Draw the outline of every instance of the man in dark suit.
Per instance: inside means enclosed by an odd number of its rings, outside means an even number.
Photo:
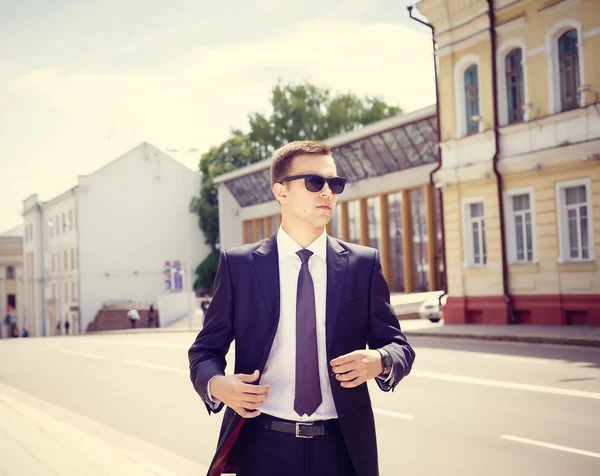
[[[212,476],[234,471],[239,476],[301,475],[377,476],[378,460],[374,418],[366,382],[374,378],[382,391],[392,390],[411,370],[415,354],[402,332],[389,300],[389,290],[383,275],[377,250],[344,242],[328,236],[324,230],[332,217],[338,196],[344,189],[345,179],[336,176],[336,168],[330,149],[324,144],[314,141],[298,141],[287,144],[274,153],[271,168],[272,190],[281,207],[282,225],[276,234],[257,243],[222,252],[212,301],[205,318],[205,325],[189,351],[191,381],[211,414],[226,407],[216,452],[208,473]],[[225,376],[226,356],[233,339],[235,343],[235,374]]]

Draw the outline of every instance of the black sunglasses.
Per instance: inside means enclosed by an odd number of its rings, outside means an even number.
[[[333,194],[341,194],[344,190],[346,182],[346,178],[340,177],[324,177],[314,174],[304,174],[300,175],[290,176],[281,179],[280,183],[282,183],[300,179],[304,179],[306,189],[311,192],[320,192],[324,187],[325,183],[327,183],[330,189]]]

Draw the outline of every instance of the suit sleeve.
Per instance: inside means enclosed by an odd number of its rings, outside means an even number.
[[[190,376],[193,386],[204,402],[209,413],[218,413],[222,408],[224,404],[214,402],[208,392],[208,384],[215,375],[225,375],[226,357],[234,335],[233,322],[234,309],[231,279],[226,251],[221,251],[219,266],[214,283],[213,298],[205,314],[204,326],[196,338],[188,353],[190,369]]]
[[[415,352],[408,342],[405,336],[401,331],[400,324],[390,303],[390,294],[388,285],[383,275],[382,269],[377,250],[375,250],[371,278],[369,308],[369,335],[368,346],[373,349],[385,349],[393,359],[393,368],[387,379],[374,379],[383,391],[393,390],[404,377],[410,373],[415,357]]]

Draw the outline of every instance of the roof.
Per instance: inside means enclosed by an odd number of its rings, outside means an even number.
[[[187,170],[194,172],[194,170],[184,165],[166,153],[162,151],[155,146],[149,143],[144,141],[116,158],[87,175],[79,175],[79,177],[88,177],[110,166],[119,160],[125,158],[134,151],[140,148],[149,148],[154,151],[160,153],[164,157],[171,160]],[[51,199],[44,202],[39,202],[35,205],[44,208],[52,205],[60,201],[76,190],[79,187],[76,185],[70,188],[63,192],[62,192]],[[23,216],[35,208],[36,207],[30,207],[24,211]],[[32,194],[27,200],[36,194]]]
[[[0,232],[0,237],[23,237],[24,235],[24,224],[20,224],[16,226],[1,233]]]
[[[392,117],[368,125],[356,130],[326,139],[324,143],[330,146],[336,163],[339,175],[346,177],[349,183],[436,162],[436,150],[438,142],[436,110],[434,105],[413,112]],[[242,207],[273,201],[270,180],[270,159],[218,176],[213,182],[225,184]]]

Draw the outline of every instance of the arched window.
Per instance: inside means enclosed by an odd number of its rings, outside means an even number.
[[[466,116],[467,134],[472,134],[478,132],[478,121],[473,120],[473,116],[479,116],[480,113],[479,108],[478,74],[478,69],[477,65],[472,65],[465,71],[464,76],[466,111]]]
[[[561,112],[571,109],[579,107],[580,95],[577,88],[580,86],[578,44],[577,32],[575,29],[571,29],[561,35],[558,40],[559,73],[560,83]]]
[[[518,48],[508,53],[505,58],[505,62],[507,98],[508,123],[519,122],[523,120],[523,112],[522,107],[524,103],[523,69],[522,66],[522,50]]]

